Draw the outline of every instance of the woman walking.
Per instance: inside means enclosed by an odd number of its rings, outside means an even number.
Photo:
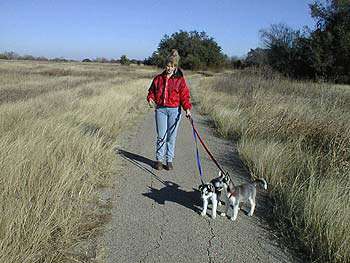
[[[173,162],[175,150],[175,146],[177,131],[181,117],[181,106],[186,113],[186,117],[191,117],[190,111],[192,107],[190,100],[190,93],[182,72],[178,67],[178,63],[180,58],[177,50],[173,49],[168,57],[167,57],[165,70],[154,78],[148,92],[147,100],[150,106],[151,107],[155,107],[155,117],[157,137],[156,144],[156,156],[155,169],[159,170],[163,170],[163,162],[166,161],[166,170],[173,170]]]

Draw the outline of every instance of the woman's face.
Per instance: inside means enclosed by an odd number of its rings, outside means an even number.
[[[166,66],[165,70],[166,70],[167,75],[172,75],[174,72],[176,67],[171,63],[168,63]]]

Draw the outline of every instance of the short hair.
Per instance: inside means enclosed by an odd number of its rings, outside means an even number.
[[[180,58],[178,51],[176,49],[172,49],[166,60],[166,64],[172,63],[171,64],[174,66],[178,66]]]

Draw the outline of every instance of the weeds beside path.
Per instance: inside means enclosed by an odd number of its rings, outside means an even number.
[[[272,222],[286,242],[305,255],[305,261],[322,262],[350,262],[350,186],[349,182],[350,170],[350,86],[291,81],[268,71],[249,69],[204,79],[193,91],[200,104],[200,111],[210,115],[219,134],[224,137],[237,141],[239,154],[254,177],[265,177],[270,184],[271,196],[274,201],[274,218]]]
[[[128,127],[128,122],[140,113],[144,94],[154,73],[152,69],[143,67],[137,68],[98,64],[6,61],[0,61],[0,70],[0,204],[1,209],[0,226],[0,262],[7,263],[28,262],[57,262],[88,261],[95,256],[91,248],[82,252],[78,249],[80,242],[95,235],[97,229],[106,219],[107,214],[101,214],[97,209],[99,202],[97,196],[98,188],[108,185],[114,159],[113,148],[116,136]]]

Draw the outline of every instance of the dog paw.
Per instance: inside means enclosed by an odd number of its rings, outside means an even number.
[[[223,211],[221,214],[220,212],[220,216],[226,216],[226,215]]]
[[[207,214],[202,212],[202,213],[199,215],[204,216]]]
[[[216,215],[214,215],[213,214],[212,219],[216,219]]]
[[[248,213],[249,218],[250,217],[253,216],[253,213]]]
[[[236,221],[237,218],[233,217],[231,217],[230,220],[232,221]]]

